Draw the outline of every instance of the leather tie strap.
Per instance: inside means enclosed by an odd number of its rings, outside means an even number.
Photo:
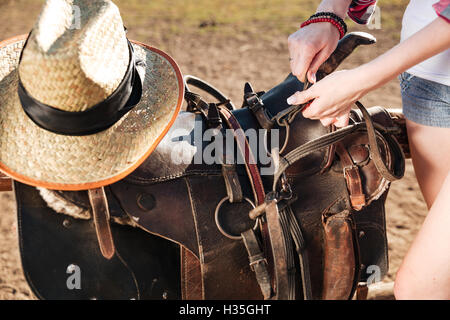
[[[335,143],[336,151],[340,158],[343,167],[344,175],[350,195],[350,200],[353,208],[358,211],[362,209],[366,205],[365,196],[363,190],[361,178],[359,173],[359,169],[357,165],[355,165],[350,155],[341,142]]]
[[[261,249],[257,238],[253,230],[249,229],[241,234],[244,244],[247,250],[249,256],[249,260],[251,269],[255,272],[256,278],[260,287],[265,300],[269,299],[271,297],[272,293],[271,281],[269,273],[267,269],[267,261]]]
[[[367,132],[369,141],[371,156],[377,169],[382,176],[389,181],[399,180],[403,175],[404,171],[404,167],[399,168],[399,172],[391,172],[386,166],[378,148],[378,144],[375,131],[375,127],[371,119],[370,115],[362,104],[357,101],[356,104],[363,114],[365,122],[362,122],[347,126],[310,141],[296,148],[280,159],[279,167],[276,173],[274,174],[273,189],[275,191],[279,179],[286,169],[296,162],[310,154],[316,151],[329,146],[346,138],[348,135],[357,131],[363,130]],[[401,152],[402,152],[400,148],[396,148]]]
[[[115,247],[112,236],[110,225],[110,215],[109,211],[107,198],[103,187],[88,190],[89,200],[91,205],[93,216],[94,223],[99,244],[101,252],[104,257],[109,260],[114,256],[115,252]]]
[[[275,192],[278,181],[287,168],[296,162],[310,154],[316,151],[329,146],[337,142],[342,140],[350,134],[364,128],[364,123],[359,123],[342,128],[310,141],[298,147],[290,152],[285,156],[280,158],[279,167],[277,171],[274,175],[273,188]]]
[[[371,155],[375,165],[380,174],[386,179],[391,182],[397,180],[401,179],[405,171],[401,170],[397,174],[395,171],[391,172],[386,166],[385,162],[384,162],[379,150],[378,146],[377,139],[375,132],[375,127],[370,115],[364,106],[357,100],[355,103],[361,111],[363,115],[367,127],[367,131],[370,148]],[[399,147],[399,151],[402,152],[400,148]]]
[[[226,188],[228,197],[230,203],[241,202],[244,200],[243,192],[236,169],[236,164],[222,164],[222,174],[224,178]]]
[[[246,82],[244,90],[244,106],[248,107],[255,117],[259,124],[262,128],[268,130],[272,129],[274,122],[270,114],[269,110],[266,109],[262,100],[259,96],[253,89],[250,83]]]

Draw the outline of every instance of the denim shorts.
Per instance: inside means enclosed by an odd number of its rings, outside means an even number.
[[[419,124],[435,127],[450,128],[450,86],[448,86],[412,75],[404,71],[399,77],[402,97],[403,111],[404,114],[407,119]]]

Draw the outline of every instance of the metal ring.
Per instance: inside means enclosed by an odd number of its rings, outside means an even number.
[[[219,202],[215,210],[215,222],[218,229],[224,236],[233,240],[241,240],[243,236],[239,235],[240,236],[233,235],[225,231],[220,224],[219,219],[219,215],[221,206],[222,206],[225,201],[229,200],[229,196],[226,196]],[[249,199],[245,197],[244,196],[244,200],[248,202],[252,207],[254,210],[255,206],[254,203]],[[257,230],[259,221],[256,219],[255,225],[252,230]],[[233,204],[232,202],[229,203]]]

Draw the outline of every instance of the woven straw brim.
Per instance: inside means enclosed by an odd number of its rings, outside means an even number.
[[[115,182],[123,178],[139,166],[152,152],[174,122],[183,102],[184,88],[182,75],[176,63],[164,52],[137,42],[133,43],[136,55],[145,62],[145,66],[138,67],[138,71],[143,81],[143,94],[140,102],[116,124],[103,132],[86,136],[67,136],[55,134],[39,127],[31,121],[22,109],[17,92],[18,82],[18,64],[20,55],[26,36],[21,36],[0,43],[0,171],[21,182],[35,186],[60,190],[82,190],[101,187]]]

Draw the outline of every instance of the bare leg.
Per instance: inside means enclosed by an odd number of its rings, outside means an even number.
[[[440,128],[421,125],[408,120],[406,121],[412,158],[413,163],[416,176],[423,195],[428,207],[430,209],[450,168],[450,128]]]
[[[446,178],[438,195],[422,227],[407,254],[397,274],[394,291],[397,299],[450,299],[450,234],[449,230],[450,222],[450,172]]]
[[[430,210],[417,236],[409,250],[397,274],[394,291],[397,299],[450,299],[450,171],[450,129],[429,127],[416,124],[408,121],[408,132],[416,175],[424,197]]]

